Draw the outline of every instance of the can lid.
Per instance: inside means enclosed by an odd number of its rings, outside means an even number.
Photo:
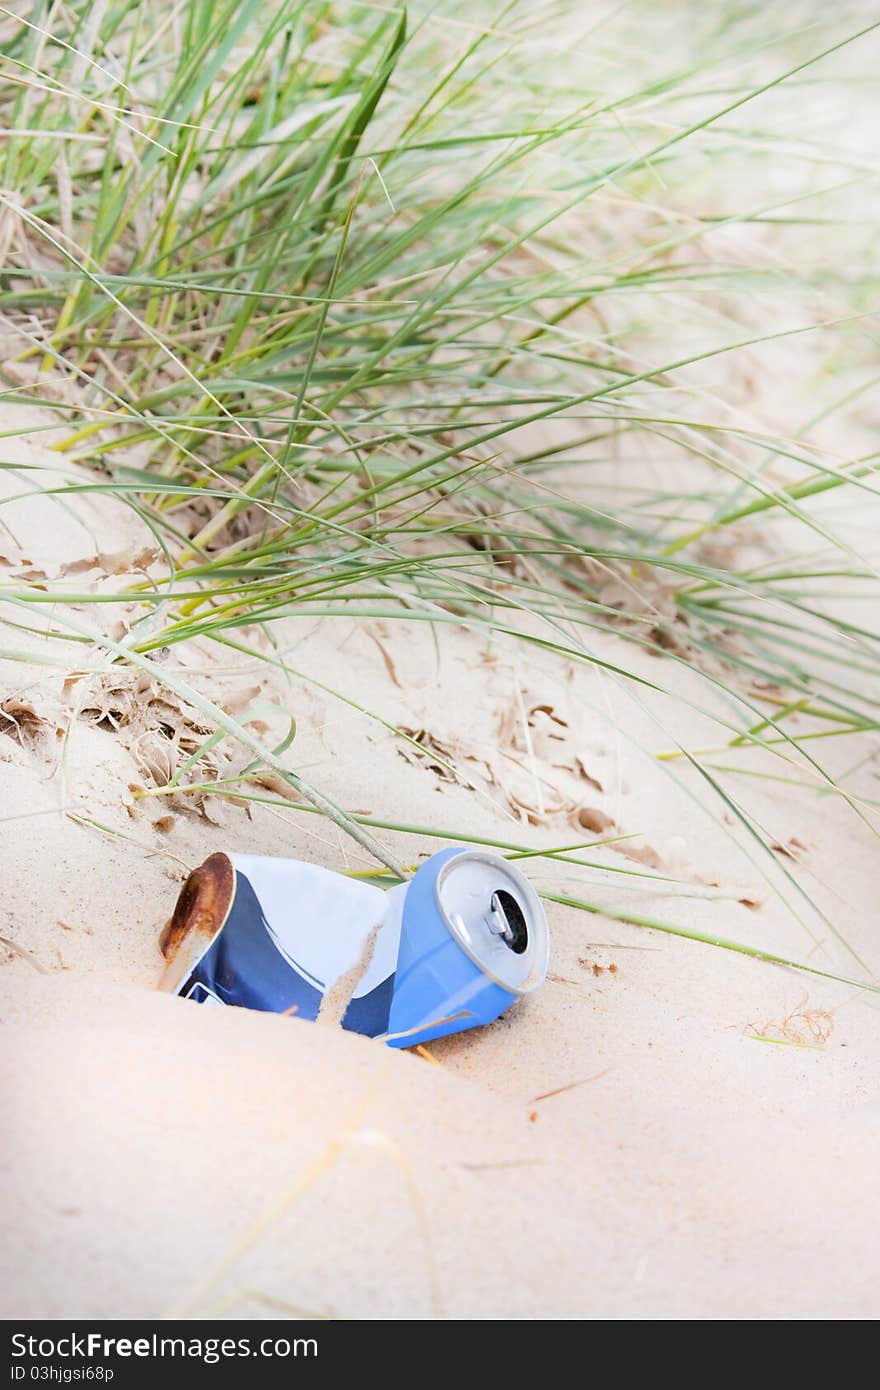
[[[514,994],[526,994],[543,983],[549,960],[549,935],[543,905],[528,880],[508,861],[497,855],[481,850],[464,850],[447,858],[435,880],[435,893],[438,907],[447,928],[464,951],[488,978]]]

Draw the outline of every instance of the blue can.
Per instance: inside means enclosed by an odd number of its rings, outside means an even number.
[[[541,901],[525,877],[508,861],[484,850],[452,847],[431,855],[409,882],[386,891],[302,861],[223,853],[215,853],[187,878],[161,943],[167,962],[160,988],[202,1004],[240,1006],[313,1020],[330,1021],[401,1048],[494,1021],[516,999],[536,989],[545,978],[549,955],[548,929]]]

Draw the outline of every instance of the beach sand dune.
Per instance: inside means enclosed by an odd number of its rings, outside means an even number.
[[[4,662],[0,776],[11,820],[0,843],[7,959],[0,970],[5,1117],[3,1249],[4,1316],[412,1317],[864,1317],[877,1315],[877,1000],[861,989],[549,903],[554,958],[545,988],[488,1028],[431,1045],[430,1058],[392,1051],[341,1031],[247,1012],[203,1009],[159,994],[159,932],[186,872],[215,848],[308,857],[338,869],[370,867],[368,857],[324,821],[287,806],[181,805],[148,795],[143,747],[88,713],[91,687],[41,663],[46,641],[23,633],[31,659]],[[429,731],[460,775],[450,778],[431,752],[401,755],[393,734],[304,681],[275,681],[253,662],[222,670],[207,646],[174,656],[175,670],[211,693],[235,691],[299,720],[295,763],[350,808],[436,829],[434,841],[377,831],[410,864],[450,831],[548,846],[601,838],[572,824],[566,798],[601,814],[642,858],[596,847],[593,869],[525,861],[539,888],[731,938],[862,979],[877,965],[873,834],[838,797],[792,796],[777,782],[749,784],[750,804],[781,851],[776,878],[723,816],[709,814],[700,782],[652,757],[678,735],[702,738],[694,711],[672,699],[631,700],[609,676],[450,628],[439,656],[428,632],[345,620],[286,628],[292,662],[401,727]],[[128,511],[87,497],[59,522],[50,501],[13,503],[4,511],[19,548],[7,565],[50,573],[95,553],[138,552],[144,539]],[[628,650],[627,659],[687,698],[696,687],[689,671]],[[14,441],[21,462],[59,467],[34,435]],[[543,796],[543,825],[522,824],[512,807]],[[624,652],[621,638],[601,636],[594,648],[610,660]],[[534,714],[528,758],[518,744],[517,719]],[[821,913],[846,925],[844,947]],[[82,583],[113,584],[119,577],[87,574]]]

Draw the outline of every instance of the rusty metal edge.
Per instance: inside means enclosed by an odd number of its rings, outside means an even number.
[[[174,993],[219,935],[227,919],[235,896],[236,878],[235,868],[229,856],[222,852],[215,852],[190,874],[181,889],[171,917],[166,923],[160,936],[159,944],[166,961],[166,965],[158,989]]]

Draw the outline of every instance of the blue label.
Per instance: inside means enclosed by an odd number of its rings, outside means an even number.
[[[325,989],[325,982],[317,980],[298,964],[292,965],[275,947],[259,900],[247,876],[238,869],[234,900],[223,928],[177,992],[199,1003],[236,1006],[289,1015],[310,1020],[316,1019]],[[395,980],[392,974],[367,994],[350,1002],[342,1026],[349,1030],[372,1036],[386,1033]]]

